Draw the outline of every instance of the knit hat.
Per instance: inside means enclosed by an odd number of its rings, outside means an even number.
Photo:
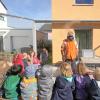
[[[41,76],[46,77],[52,77],[53,75],[52,66],[50,65],[44,65],[41,70]]]
[[[13,60],[13,64],[16,65],[21,65],[22,67],[21,75],[23,72],[24,74],[24,64],[22,58],[23,60],[23,55],[21,54],[17,54]]]
[[[74,33],[71,31],[70,30],[67,34],[67,36],[74,36]]]
[[[25,76],[28,77],[35,77],[35,74],[36,70],[33,64],[30,65],[25,68]]]

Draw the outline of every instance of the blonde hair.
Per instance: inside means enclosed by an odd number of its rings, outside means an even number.
[[[80,64],[77,65],[77,73],[81,75],[90,74],[88,73],[93,73],[92,69],[91,71],[82,61],[78,63]]]
[[[66,77],[71,77],[73,74],[72,70],[71,65],[65,62],[64,61],[61,65],[60,70],[62,75]]]
[[[98,67],[96,67],[95,72],[95,79],[99,81],[100,81],[100,68]]]

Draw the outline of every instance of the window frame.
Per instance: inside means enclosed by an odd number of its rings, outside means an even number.
[[[0,21],[5,21],[5,20],[4,16],[0,15]]]
[[[74,5],[91,5],[89,6],[94,5],[94,0],[90,1],[93,3],[77,3],[76,0],[74,0]]]

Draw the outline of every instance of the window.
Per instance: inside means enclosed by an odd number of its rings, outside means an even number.
[[[0,16],[0,20],[3,21],[4,21],[4,17],[2,16]]]
[[[94,3],[93,0],[75,0],[75,4],[93,4]]]
[[[91,29],[76,29],[75,31],[75,35],[79,48],[79,55],[80,57],[82,52],[80,52],[84,49],[92,49],[93,47],[92,48],[93,44],[93,30]]]

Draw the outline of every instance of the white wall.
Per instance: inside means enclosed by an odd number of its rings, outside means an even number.
[[[2,16],[4,17],[4,21],[0,20],[0,28],[4,28],[7,27],[7,17],[6,16]],[[0,1],[0,13],[8,14],[7,13],[7,11],[1,3]]]
[[[48,40],[52,40],[52,32],[48,32]]]
[[[36,43],[35,38],[32,37],[36,35],[34,34],[33,36],[33,30],[31,29],[20,29],[16,30],[18,29],[13,29],[7,26],[7,17],[5,16],[0,15],[0,16],[4,17],[4,21],[2,20],[0,20],[0,36],[3,36],[3,46],[5,47],[3,47],[5,51],[11,51],[13,49],[20,49],[22,47],[28,47],[30,45],[37,46],[35,44],[33,45],[33,43]],[[7,14],[7,10],[5,8],[1,3],[0,1],[0,13],[2,13]],[[12,36],[12,40],[11,38]]]
[[[14,48],[13,49],[20,49],[22,47],[28,47],[30,44],[33,45],[33,38],[32,40],[33,36],[32,33],[33,35],[33,33],[31,29],[26,30],[28,29],[23,30],[25,29],[20,30],[22,29],[17,30],[15,29],[11,29],[5,37],[4,38],[4,42],[3,40],[4,44],[4,49],[7,51],[11,51],[12,50],[12,43],[13,45]],[[11,37],[13,37],[13,44],[12,42],[11,44],[12,40],[11,42]]]

